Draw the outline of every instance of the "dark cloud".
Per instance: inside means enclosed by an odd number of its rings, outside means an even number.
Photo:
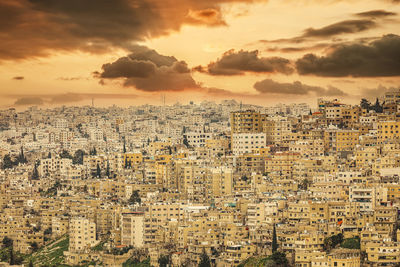
[[[133,53],[125,57],[120,58],[114,62],[105,64],[102,67],[102,72],[94,73],[98,78],[105,79],[114,79],[119,78],[123,80],[124,86],[131,87],[145,91],[177,91],[190,88],[192,89],[199,88],[199,86],[192,77],[186,62],[180,61],[173,57],[161,55],[155,51],[142,46],[138,46],[134,49]]]
[[[393,16],[398,14],[396,13],[383,10],[370,10],[372,11],[368,11],[355,14],[356,16],[365,17],[373,18],[384,17]]]
[[[187,24],[211,26],[226,25],[221,12],[220,4],[237,2],[248,3],[264,0],[126,0],[13,0],[1,0],[0,8],[0,59],[20,59],[39,56],[46,56],[56,50],[62,50],[67,51],[78,50],[96,53],[106,52],[115,47],[129,48],[131,43],[169,34],[175,31],[179,31],[182,25]]]
[[[18,98],[14,103],[14,105],[22,106],[23,105],[43,105],[44,103],[43,99],[39,97],[20,97],[22,98]]]
[[[331,43],[317,43],[317,44],[306,46],[294,46],[276,47],[278,46],[267,48],[266,51],[271,52],[277,52],[292,53],[308,51],[313,50],[329,48],[335,45]]]
[[[369,19],[351,20],[346,20],[331,24],[321,28],[311,28],[305,29],[303,34],[292,38],[285,38],[273,40],[260,40],[260,42],[269,44],[278,43],[286,43],[299,44],[305,42],[309,40],[318,39],[324,39],[344,34],[358,33],[374,28],[378,26],[378,24],[373,18]]]
[[[241,50],[237,52],[230,50],[223,54],[224,55],[215,62],[212,62],[206,67],[199,66],[194,68],[193,70],[201,72],[205,72],[212,75],[241,75],[246,72],[265,73],[278,73],[291,74],[293,71],[290,61],[287,59],[279,57],[259,57],[257,50],[251,51],[247,51]]]
[[[332,77],[343,77],[347,76],[360,77],[400,76],[400,36],[391,34],[384,36],[380,39],[367,44],[359,44],[343,45],[336,48],[327,55],[321,57],[314,54],[308,54],[304,56],[296,62],[296,67],[299,74],[306,75],[312,75]]]
[[[16,76],[11,79],[15,80],[24,80],[24,77],[22,76]]]
[[[318,86],[312,86],[304,84],[298,81],[291,83],[281,83],[274,81],[270,79],[265,79],[254,84],[254,88],[261,94],[270,94],[293,95],[303,95],[314,94],[318,96],[344,96],[347,94],[337,88],[331,86],[326,89]]]
[[[347,20],[336,23],[317,29],[312,28],[306,29],[302,37],[316,37],[321,38],[329,37],[341,34],[350,33],[355,33],[367,30],[376,27],[377,25],[373,20]]]

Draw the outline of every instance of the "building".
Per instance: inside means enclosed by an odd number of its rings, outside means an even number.
[[[122,213],[121,216],[121,244],[128,246],[134,246],[135,248],[139,248],[143,247],[144,243],[144,213],[140,212],[131,212],[127,213]]]

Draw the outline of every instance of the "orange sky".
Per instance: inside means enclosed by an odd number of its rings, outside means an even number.
[[[314,105],[317,97],[338,98],[350,103],[358,102],[360,97],[365,96],[372,99],[386,90],[399,87],[400,67],[400,44],[399,21],[400,5],[399,1],[381,0],[370,1],[296,0],[246,1],[242,0],[201,1],[183,0],[176,1],[156,0],[116,0],[111,7],[107,0],[89,1],[35,0],[0,0],[0,21],[0,40],[7,40],[0,45],[0,104],[2,108],[14,107],[23,108],[34,104],[47,106],[89,104],[93,97],[97,105],[135,105],[147,103],[161,104],[161,95],[165,95],[168,103],[233,98],[248,103],[271,105],[277,102],[307,102]],[[304,55],[313,53],[312,59]]]

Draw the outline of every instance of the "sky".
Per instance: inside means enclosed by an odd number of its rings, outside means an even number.
[[[167,104],[233,99],[247,103],[268,106],[278,103],[305,102],[315,106],[317,98],[338,99],[348,103],[358,103],[361,97],[373,100],[387,91],[399,89],[400,76],[400,0],[394,0],[160,0],[0,0],[0,108],[25,108],[30,106],[89,105],[93,100],[96,106],[121,105],[161,104],[164,96]]]

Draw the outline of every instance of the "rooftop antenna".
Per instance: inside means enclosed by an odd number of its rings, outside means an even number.
[[[94,107],[94,98],[92,98],[92,107]]]
[[[242,109],[242,101],[240,101],[240,112]]]

